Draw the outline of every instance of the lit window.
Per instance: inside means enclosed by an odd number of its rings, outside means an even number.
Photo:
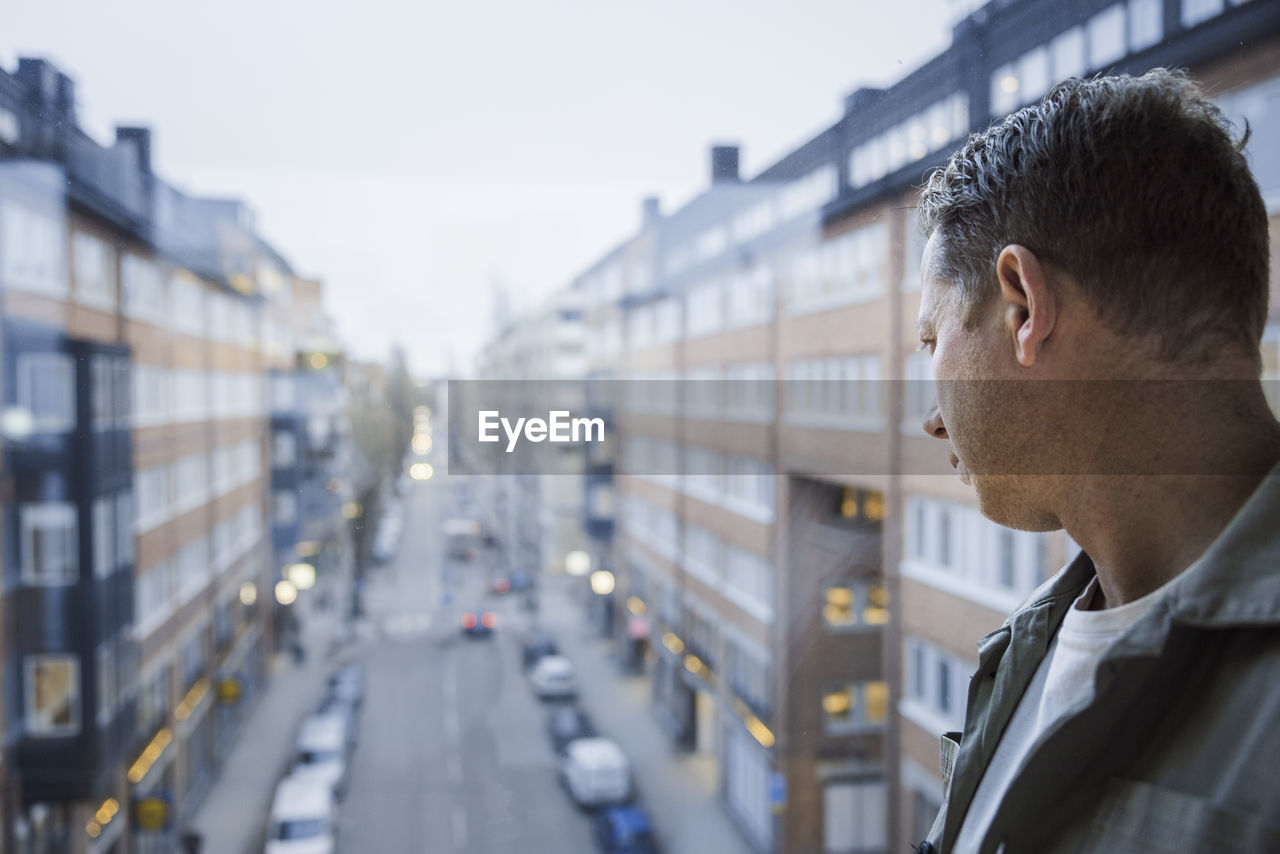
[[[43,654],[30,656],[25,659],[25,727],[27,735],[38,737],[71,736],[80,730],[80,705],[79,658],[73,655]]]
[[[827,723],[831,725],[847,724],[853,720],[856,685],[846,685],[840,689],[826,694],[823,698],[822,704]]]
[[[854,625],[856,623],[855,596],[853,589],[849,587],[831,587],[826,590],[823,611],[823,618],[827,625],[838,627]]]
[[[866,722],[878,724],[882,723],[887,719],[889,703],[889,691],[887,683],[882,681],[863,683],[863,712]]]
[[[867,625],[883,625],[888,623],[890,615],[887,589],[882,583],[870,587],[867,592],[867,604],[863,611],[863,623]]]

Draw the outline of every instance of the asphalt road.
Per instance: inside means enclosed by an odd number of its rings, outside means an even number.
[[[444,478],[414,487],[406,499],[405,535],[396,559],[370,578],[365,602],[374,638],[361,652],[366,674],[366,698],[346,797],[340,808],[339,850],[347,854],[496,854],[548,852],[582,854],[594,850],[587,816],[575,808],[556,780],[554,757],[543,727],[545,709],[533,696],[520,670],[515,625],[521,622],[515,597],[486,597],[484,567],[472,564],[459,571],[451,605],[443,602],[441,521],[452,513],[450,490]],[[489,639],[467,639],[459,631],[459,616],[465,606],[490,608],[498,615],[498,632]]]

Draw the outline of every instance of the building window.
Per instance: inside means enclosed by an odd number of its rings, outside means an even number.
[[[286,468],[294,466],[297,460],[297,441],[294,433],[286,431],[276,431],[273,437],[273,463],[275,468]]]
[[[951,513],[944,508],[938,515],[938,562],[942,567],[952,567],[952,543],[951,539],[952,529]]]
[[[1129,50],[1136,53],[1159,42],[1163,36],[1162,5],[1161,0],[1129,0],[1128,5],[1129,30],[1128,35]]]
[[[1015,545],[1013,532],[1007,529],[999,531],[999,573],[998,580],[1001,585],[1012,590],[1016,586],[1015,567]]]
[[[823,696],[824,726],[828,733],[838,734],[868,726],[884,725],[888,711],[888,687],[886,682],[880,681],[846,683],[830,690]]]
[[[94,499],[92,512],[93,538],[93,565],[95,578],[103,578],[115,570],[115,550],[114,546],[115,534],[114,502],[111,496],[102,496]]]
[[[64,255],[65,249],[63,223],[58,219],[12,203],[5,203],[0,210],[0,270],[6,287],[57,297],[65,297],[67,290]]]
[[[34,585],[61,585],[74,583],[78,580],[79,568],[77,555],[78,533],[76,509],[73,504],[61,502],[29,504],[20,508],[22,578],[24,583]]]
[[[274,522],[277,526],[290,525],[297,521],[298,513],[298,502],[296,494],[291,491],[279,490],[274,493],[274,508],[273,512]]]
[[[79,733],[81,716],[80,667],[78,656],[62,654],[42,654],[25,657],[25,730],[27,735],[35,737],[52,737],[71,736]]]
[[[150,260],[131,253],[125,253],[121,266],[121,287],[125,312],[132,318],[160,323],[166,319],[166,303],[165,284],[157,265]]]
[[[1079,26],[1070,28],[1053,39],[1050,46],[1053,66],[1053,76],[1057,82],[1072,77],[1082,76],[1087,70],[1088,66],[1086,55],[1086,39],[1084,29]]]
[[[878,626],[886,624],[889,619],[887,588],[883,584],[859,581],[827,588],[824,595],[823,618],[828,627],[839,628],[857,626]]]
[[[882,851],[887,844],[887,797],[885,784],[881,781],[868,782],[827,782],[823,790],[823,854],[857,854]]]
[[[112,272],[113,253],[110,245],[95,236],[82,232],[75,232],[73,239],[73,264],[77,299],[83,305],[109,311],[114,309],[116,305]]]
[[[1088,52],[1089,64],[1092,69],[1100,70],[1122,58],[1126,54],[1125,22],[1125,7],[1121,4],[1115,4],[1090,18],[1087,23]]]
[[[96,699],[98,725],[104,725],[111,720],[119,699],[115,647],[114,641],[108,640],[98,647],[95,658],[96,670],[97,697]]]
[[[1224,0],[1182,0],[1182,22],[1184,26],[1190,28],[1222,13],[1225,7]]]
[[[58,353],[28,353],[19,355],[16,360],[17,386],[17,407],[31,413],[33,429],[37,432],[68,432],[76,427],[75,388],[75,364],[69,355]]]

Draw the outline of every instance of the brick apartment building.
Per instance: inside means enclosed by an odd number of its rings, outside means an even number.
[[[916,351],[921,236],[913,212],[922,178],[966,136],[1044,94],[1057,79],[1107,71],[1138,73],[1161,64],[1190,68],[1232,118],[1250,119],[1252,164],[1273,219],[1280,210],[1280,5],[1193,0],[991,2],[955,25],[951,47],[885,89],[859,89],[846,98],[841,119],[750,180],[740,180],[733,147],[713,148],[710,186],[694,200],[666,217],[646,201],[641,229],[574,279],[584,296],[589,378],[615,378],[620,453],[595,487],[616,493],[617,531],[599,545],[599,556],[618,576],[618,633],[643,628],[655,714],[714,774],[729,813],[761,852],[896,852],[923,838],[941,800],[937,737],[960,724],[977,641],[1075,551],[1068,537],[1009,531],[986,521],[920,425],[933,397],[928,357]],[[1274,315],[1264,340],[1264,380],[1273,400],[1280,400],[1280,324]]]

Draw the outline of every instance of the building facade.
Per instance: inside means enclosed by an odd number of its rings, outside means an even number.
[[[1280,6],[1207,0],[1091,0],[1070,4],[1024,0],[987,4],[956,25],[950,47],[886,89],[859,89],[846,98],[841,119],[750,180],[737,180],[733,151],[714,152],[711,185],[696,200],[670,215],[647,217],[637,235],[612,249],[574,282],[584,292],[589,376],[617,378],[619,447],[613,463],[619,525],[608,559],[619,575],[619,631],[644,615],[655,712],[674,738],[713,765],[726,808],[759,851],[865,852],[899,850],[923,838],[941,800],[937,737],[962,722],[968,677],[976,665],[976,643],[1076,551],[1066,535],[1013,532],[988,522],[921,425],[933,399],[929,358],[916,350],[922,244],[914,212],[923,176],[971,133],[1043,95],[1059,78],[1110,71],[1138,73],[1159,65],[1189,68],[1233,120],[1248,119],[1253,135],[1248,151],[1274,225],[1280,215]],[[1280,400],[1280,328],[1274,310],[1263,343],[1264,382],[1273,401]]]
[[[257,235],[247,208],[237,201],[193,198],[167,184],[152,170],[150,133],[144,128],[120,127],[112,146],[100,146],[77,124],[74,82],[45,60],[21,59],[16,74],[0,73],[0,301],[4,454],[4,581],[0,596],[0,681],[3,687],[3,849],[20,853],[166,851],[192,816],[241,722],[247,699],[265,683],[272,628],[267,606],[278,571],[267,532],[270,474],[269,369],[294,353],[281,338],[280,305],[295,278],[287,263]]]

